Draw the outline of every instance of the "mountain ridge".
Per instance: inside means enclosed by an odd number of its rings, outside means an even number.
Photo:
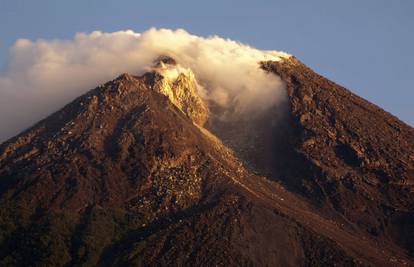
[[[382,176],[389,175],[410,174],[409,150],[404,157],[408,163],[400,165],[391,161],[391,167],[383,167],[384,174],[356,165],[361,162],[354,147],[341,149],[330,130],[333,121],[340,121],[342,112],[334,120],[326,114],[334,106],[317,88],[325,86],[338,90],[336,85],[319,76],[292,57],[280,62],[263,62],[262,68],[281,77],[287,84],[289,102],[281,117],[274,118],[274,108],[251,124],[259,136],[253,138],[249,129],[241,139],[232,132],[224,133],[221,125],[212,118],[192,116],[191,110],[207,112],[206,108],[197,104],[200,99],[194,96],[194,80],[182,79],[175,88],[173,83],[162,83],[162,74],[149,72],[141,76],[124,74],[76,99],[65,107],[21,134],[0,145],[0,180],[2,212],[0,226],[5,230],[0,239],[1,246],[0,261],[23,266],[32,262],[49,265],[210,265],[214,264],[259,266],[264,265],[308,266],[329,265],[410,265],[412,260],[405,250],[410,248],[412,241],[398,239],[410,229],[412,194],[401,192],[397,184],[387,195],[357,178],[367,174],[384,182]],[[393,208],[401,206],[407,210],[408,218],[399,223],[391,221],[399,211],[389,216],[377,208],[385,203]],[[195,99],[189,113],[174,101],[174,90],[185,90],[188,86],[191,95],[184,95],[184,100]],[[375,210],[371,215],[360,216],[363,212],[347,214],[358,201]],[[391,119],[388,123],[401,128],[402,140],[413,141],[412,129]],[[378,215],[385,222],[404,228],[390,236],[391,227],[382,229],[383,222],[372,222]],[[365,191],[379,197],[379,201],[368,201],[361,197]],[[352,173],[345,184],[338,182],[333,187],[331,181],[342,181],[341,172]],[[243,129],[245,124],[235,121],[230,128]],[[159,88],[158,84],[170,86],[173,95]],[[336,200],[333,196],[339,196],[339,200],[357,198],[349,203]],[[347,134],[337,140],[348,145]],[[316,109],[325,102],[327,110]],[[400,187],[409,191],[410,183]],[[369,233],[374,226],[378,234]],[[40,248],[32,251],[32,244]],[[283,139],[274,141],[274,135]],[[346,188],[356,187],[355,192]],[[399,198],[396,202],[390,195]]]

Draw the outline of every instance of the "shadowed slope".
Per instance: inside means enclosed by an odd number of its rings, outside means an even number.
[[[263,68],[280,76],[287,84],[290,106],[289,117],[292,135],[286,140],[290,145],[278,159],[286,168],[274,168],[275,177],[282,180],[288,185],[313,200],[317,199],[317,203],[328,210],[332,208],[335,212],[380,240],[392,240],[413,253],[414,225],[414,130],[390,114],[338,85],[315,73],[295,58],[282,62],[264,62]],[[292,171],[299,166],[300,173]]]

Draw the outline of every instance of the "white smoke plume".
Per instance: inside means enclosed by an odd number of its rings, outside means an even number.
[[[258,62],[265,60],[279,60],[289,57],[287,53],[272,51],[262,51],[234,41],[216,36],[205,38],[193,35],[181,29],[173,30],[153,28],[142,33],[136,33],[131,30],[107,33],[97,31],[89,34],[83,33],[76,34],[73,40],[35,40],[19,39],[10,50],[6,69],[0,73],[0,142],[14,135],[55,111],[73,99],[98,85],[114,78],[124,72],[139,75],[146,71],[152,66],[154,59],[162,55],[173,57],[180,65],[193,71],[200,85],[200,93],[204,98],[223,106],[233,104],[240,111],[269,107],[284,98],[283,84],[277,76],[268,74],[259,68]]]

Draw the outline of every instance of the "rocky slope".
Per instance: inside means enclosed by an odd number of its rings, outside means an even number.
[[[393,240],[414,254],[414,129],[399,120],[395,117],[338,85],[318,75],[296,59],[292,59],[281,64],[269,62],[263,64],[263,68],[281,76],[287,83],[290,106],[290,123],[295,135],[290,141],[292,145],[291,157],[286,158],[286,164],[297,164],[299,160],[302,166],[306,166],[306,171],[301,170],[300,174],[278,173],[281,168],[275,169],[275,177],[283,180],[311,199],[318,199],[318,204],[331,209],[357,227],[365,230],[373,236]]]
[[[225,123],[215,120],[196,90],[197,82],[191,72],[172,72],[176,63],[170,58],[160,58],[155,69],[141,76],[123,75],[91,91],[26,131],[0,145],[0,265],[8,266],[160,266],[309,266],[408,265],[412,263],[409,234],[413,226],[412,206],[413,130],[390,115],[314,73],[295,59],[262,63],[264,69],[279,75],[287,82],[289,101],[282,117],[272,109],[252,120],[247,118]]]

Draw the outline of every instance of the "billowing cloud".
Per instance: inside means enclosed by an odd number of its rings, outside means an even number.
[[[216,36],[205,38],[193,35],[183,30],[151,29],[142,33],[136,33],[130,30],[110,33],[98,32],[76,34],[72,40],[35,40],[19,39],[10,50],[7,67],[0,75],[0,142],[14,135],[55,111],[76,97],[97,86],[125,72],[138,75],[146,71],[152,66],[154,59],[161,55],[169,56],[175,59],[180,65],[193,71],[200,85],[200,92],[206,100],[213,101],[222,106],[232,105],[241,112],[248,110],[263,109],[280,101],[284,96],[283,84],[277,76],[267,74],[259,68],[258,62],[265,60],[279,60],[290,56],[285,53],[273,51],[262,51],[234,41]]]

